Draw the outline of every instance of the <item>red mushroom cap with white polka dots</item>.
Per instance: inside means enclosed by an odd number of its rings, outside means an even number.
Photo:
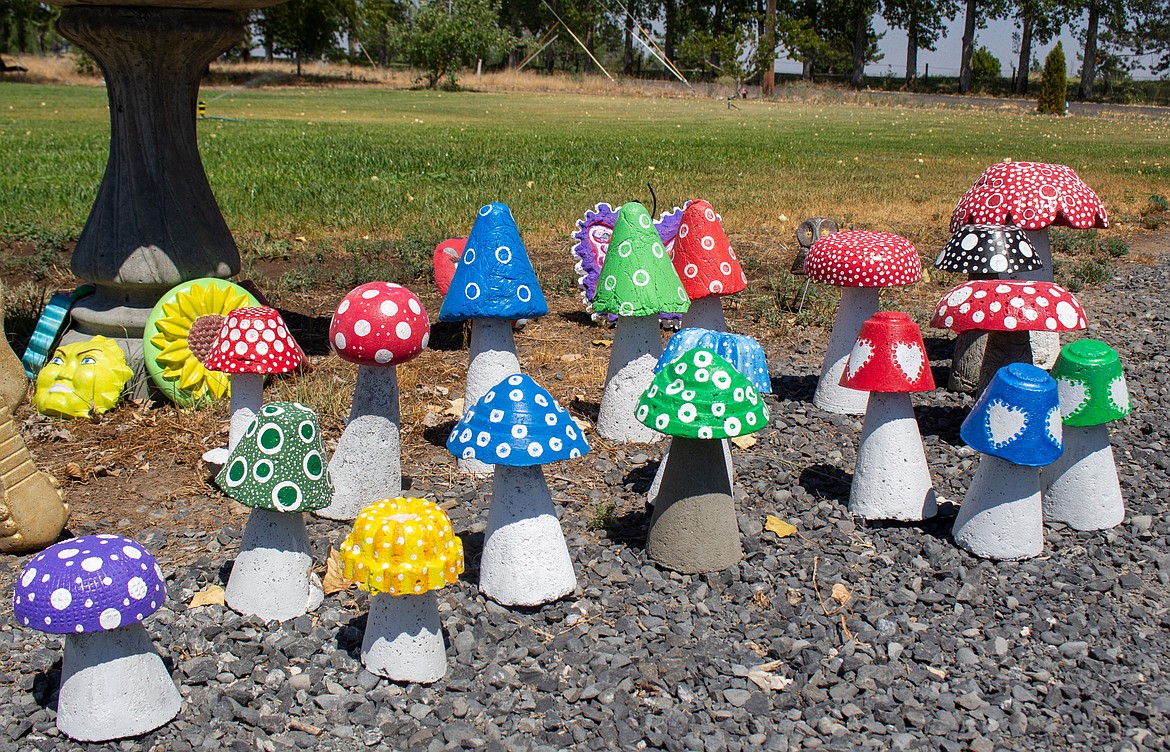
[[[1084,329],[1087,325],[1084,311],[1072,293],[1054,283],[1026,280],[975,280],[958,285],[941,298],[931,322],[933,327],[950,329],[958,333],[970,330],[989,331],[1049,331],[1060,332]]]
[[[708,202],[700,199],[688,202],[682,216],[673,250],[673,264],[690,299],[696,300],[708,297],[734,294],[746,288],[747,280],[737,256],[731,246],[717,214]]]
[[[1075,171],[1065,165],[1027,162],[1002,162],[987,168],[960,200],[952,213],[950,229],[953,233],[966,224],[1014,225],[1029,230],[1040,230],[1052,225],[1079,228],[1105,228],[1109,226],[1106,210],[1097,194],[1082,181]]]
[[[890,233],[863,231],[840,231],[822,237],[813,244],[805,261],[805,268],[810,278],[819,283],[842,287],[885,287],[911,284],[922,280],[922,262],[915,248],[905,237]]]
[[[236,309],[228,314],[203,363],[205,369],[232,374],[278,374],[292,372],[302,363],[303,354],[278,311],[272,307],[262,306]]]
[[[427,313],[418,297],[405,287],[394,283],[376,281],[359,286],[346,295],[339,304],[332,318],[329,331],[329,345],[343,360],[360,365],[381,366],[397,365],[417,357],[426,347],[429,340],[430,326]]]

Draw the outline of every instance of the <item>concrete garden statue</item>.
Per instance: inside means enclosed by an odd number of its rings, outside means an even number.
[[[91,418],[106,412],[116,405],[133,374],[125,359],[124,353],[114,340],[98,335],[90,339],[59,346],[38,374],[33,403],[39,413],[62,418]]]
[[[921,278],[921,261],[915,248],[907,239],[891,233],[860,231],[839,231],[821,237],[810,249],[804,267],[811,281],[841,288],[841,299],[823,361],[814,401],[817,407],[833,413],[861,415],[865,412],[869,393],[841,386],[841,376],[862,323],[878,310],[879,294],[882,288],[917,283]]]
[[[104,741],[139,735],[164,725],[178,714],[183,701],[161,657],[155,650],[142,621],[161,606],[166,598],[165,580],[153,556],[134,540],[114,535],[91,535],[59,542],[29,560],[16,583],[13,604],[14,617],[21,626],[65,637],[55,724],[62,733],[77,741]]]
[[[937,511],[937,504],[920,433],[909,393],[933,390],[935,386],[920,330],[905,312],[877,312],[862,325],[842,378],[842,385],[870,393],[854,470],[848,507],[850,512],[865,519],[886,519],[916,521],[933,517]]]
[[[252,508],[225,592],[225,603],[238,613],[258,615],[265,620],[286,620],[314,610],[324,598],[319,578],[312,572],[313,558],[303,514],[326,506],[333,494],[316,414],[309,408],[296,402],[275,402],[265,405],[250,424],[216,480],[226,495]]]
[[[431,332],[426,310],[416,295],[401,285],[384,282],[369,282],[351,291],[339,304],[330,323],[329,346],[344,360],[359,366],[348,423],[328,466],[335,490],[330,505],[316,512],[320,517],[343,520],[354,519],[362,508],[374,500],[400,496],[402,489],[400,416],[397,366],[418,356],[426,348]]]
[[[768,408],[750,381],[710,349],[697,348],[684,354],[658,373],[640,399],[636,412],[637,419],[652,429],[674,437],[648,531],[647,552],[652,559],[668,569],[683,573],[718,572],[741,560],[743,552],[722,440],[759,431],[768,424]]]
[[[1030,364],[1013,363],[998,370],[960,427],[960,435],[969,446],[983,454],[952,529],[953,538],[960,547],[980,557],[1001,560],[1015,560],[1036,557],[1043,549],[1043,521],[1040,468],[1057,460],[1063,451],[1061,411],[1056,382],[1044,371]]]
[[[622,443],[646,443],[656,441],[662,436],[635,420],[634,410],[640,396],[653,379],[653,370],[662,349],[657,316],[663,312],[685,313],[689,309],[690,301],[645,207],[635,201],[622,206],[618,215],[593,302],[594,311],[618,315],[618,320],[596,427],[598,435],[607,440]]]
[[[692,200],[684,208],[673,250],[672,262],[691,302],[690,309],[683,315],[682,326],[702,328],[717,331],[726,331],[727,327],[721,301],[722,297],[742,291],[747,287],[747,280],[737,256],[732,248],[718,216],[711,205],[705,200]]]
[[[370,594],[371,598],[361,651],[361,661],[368,671],[395,681],[429,683],[439,680],[446,673],[447,661],[437,599],[437,590],[456,581],[464,569],[463,543],[453,532],[447,514],[432,501],[414,498],[394,498],[374,502],[359,512],[352,531],[342,544],[340,554],[344,575]]]
[[[1057,383],[1063,420],[1064,451],[1061,457],[1041,471],[1044,515],[1046,520],[1063,522],[1077,530],[1097,530],[1115,527],[1124,520],[1125,509],[1107,424],[1129,416],[1131,408],[1127,385],[1118,354],[1113,348],[1098,340],[1084,339],[1065,345],[1051,373]]]
[[[464,403],[465,411],[503,378],[520,371],[511,321],[541,317],[548,313],[548,307],[510,209],[503,203],[492,203],[481,208],[466,244],[439,313],[441,322],[472,321],[472,331]],[[460,459],[459,466],[462,471],[485,474],[492,468],[480,460]]]
[[[480,591],[499,604],[514,606],[534,606],[552,602],[575,591],[576,578],[569,552],[541,466],[554,461],[578,458],[590,449],[573,417],[527,375],[515,374],[498,383],[464,414],[452,431],[446,447],[454,456],[491,462],[495,467],[480,570]]]

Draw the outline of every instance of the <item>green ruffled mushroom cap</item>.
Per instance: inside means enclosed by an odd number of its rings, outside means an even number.
[[[658,372],[640,400],[636,412],[637,419],[645,425],[668,435],[700,439],[724,439],[755,432],[765,427],[769,418],[768,408],[751,382],[723,358],[710,349],[695,347]]]
[[[622,206],[618,214],[598,282],[597,289],[592,305],[595,312],[613,314],[626,317],[656,315],[660,313],[684,313],[690,308],[690,301],[648,211],[639,202],[631,202]]]
[[[1131,405],[1127,385],[1118,353],[1102,341],[1084,339],[1070,343],[1063,348],[1051,372],[1051,376],[1057,380],[1063,423],[1072,426],[1094,426],[1122,419],[1130,413]]]
[[[329,504],[334,490],[328,470],[316,413],[310,408],[297,402],[273,402],[264,406],[247,429],[215,480],[228,496],[251,508],[290,513],[305,512],[323,508]]]

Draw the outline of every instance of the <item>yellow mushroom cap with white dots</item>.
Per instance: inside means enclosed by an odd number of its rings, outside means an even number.
[[[464,569],[463,542],[454,534],[447,514],[434,502],[424,499],[400,497],[375,502],[364,508],[356,518],[353,529],[342,545],[340,556],[345,578],[358,582],[359,587],[373,594],[414,595],[437,589],[456,581]]]

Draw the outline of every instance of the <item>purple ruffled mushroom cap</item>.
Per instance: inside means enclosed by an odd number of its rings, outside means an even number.
[[[14,594],[14,615],[21,625],[54,634],[87,633],[102,631],[140,622],[167,599],[164,578],[153,556],[137,542],[121,536],[101,534],[80,537],[54,544],[30,560],[17,581]]]

